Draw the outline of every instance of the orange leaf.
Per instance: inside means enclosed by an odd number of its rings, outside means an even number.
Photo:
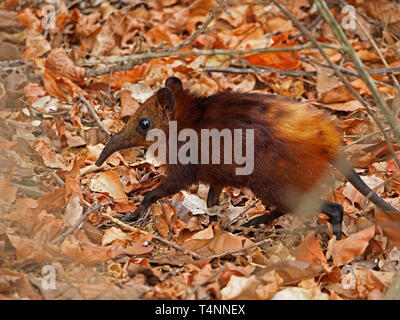
[[[244,58],[252,64],[266,66],[282,70],[293,70],[298,69],[300,65],[300,61],[298,57],[298,51],[291,51],[287,52],[268,52],[250,55]],[[298,42],[294,41],[287,41],[288,35],[286,34],[274,38],[274,43],[270,48],[282,47],[286,47],[291,46],[298,45]]]
[[[51,96],[56,97],[64,101],[71,101],[80,95],[87,95],[85,91],[80,88],[79,86],[69,79],[65,77],[57,77],[52,74],[48,69],[46,69],[43,78],[44,85],[45,89]]]
[[[147,234],[140,238],[140,240],[136,242],[133,246],[128,247],[125,251],[127,254],[134,255],[140,255],[148,253],[152,251],[154,247],[154,246],[151,242],[154,236],[153,234]]]
[[[126,194],[120,181],[119,175],[113,170],[110,170],[105,172],[100,173],[97,177],[91,179],[89,187],[91,190],[99,192],[107,192],[113,199],[118,200],[129,200]]]
[[[58,77],[63,77],[67,78],[72,81],[79,84],[83,84],[85,73],[85,69],[80,67],[75,66],[74,62],[68,57],[64,49],[60,48],[56,48],[51,50],[45,62],[46,68],[48,70],[52,73],[53,76]]]
[[[2,174],[0,174],[0,199],[7,203],[11,204],[15,201],[18,189],[18,187],[12,186],[10,185],[11,179],[11,178],[6,176]]]
[[[361,255],[365,250],[369,244],[369,240],[371,240],[375,233],[375,224],[345,239],[336,242],[333,247],[332,252],[333,261],[335,265],[344,265],[354,260],[357,255]]]
[[[291,254],[297,259],[295,260],[324,265],[327,263],[325,256],[316,237],[314,235],[310,230],[306,237],[303,241]]]
[[[127,82],[131,82],[133,83],[140,79],[143,79],[146,71],[148,67],[148,63],[143,63],[145,64],[134,66],[131,70],[112,73],[111,75],[109,74],[104,75],[100,77],[99,81],[102,82],[109,83],[112,88],[116,88],[117,89],[121,88],[123,84]]]
[[[156,216],[155,218],[154,216],[154,224],[157,229],[158,233],[163,237],[166,237],[169,232],[169,228],[168,225],[164,219],[160,216]]]
[[[18,15],[18,19],[21,25],[25,26],[26,27],[37,28],[37,29],[41,26],[41,22],[40,21],[32,11],[30,8],[25,8],[25,9],[19,12]]]
[[[130,212],[136,210],[137,206],[131,201],[125,202],[127,201],[115,201],[115,203],[113,207],[112,208],[114,212],[121,213]]]
[[[376,221],[382,228],[384,233],[388,239],[388,250],[391,250],[395,246],[400,248],[400,214],[396,212],[385,212],[377,208],[375,213],[375,217]]]

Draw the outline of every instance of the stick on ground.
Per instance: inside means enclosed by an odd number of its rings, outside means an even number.
[[[111,132],[105,127],[99,118],[93,107],[89,101],[81,95],[79,97],[80,100],[87,108],[92,117],[96,122],[101,130],[105,132],[108,136],[111,136]]]

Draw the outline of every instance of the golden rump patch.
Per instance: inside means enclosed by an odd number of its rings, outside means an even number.
[[[272,105],[267,112],[263,115],[271,126],[273,133],[276,138],[301,144],[308,145],[311,151],[322,156],[327,160],[332,160],[339,155],[341,141],[333,121],[328,120],[326,116],[321,111],[313,109],[306,104],[296,103],[281,99]]]

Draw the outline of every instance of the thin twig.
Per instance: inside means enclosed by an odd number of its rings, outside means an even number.
[[[358,144],[363,141],[377,134],[381,133],[381,130],[377,130],[362,136],[358,139],[350,143],[343,148],[346,149],[347,149],[356,144]],[[390,128],[386,128],[383,130],[388,131],[390,130]],[[348,135],[347,137],[349,137]]]
[[[399,72],[400,72],[400,67],[395,67],[393,68],[388,68],[376,69],[368,70],[369,73],[377,75],[382,74],[389,74],[394,75],[394,73]],[[323,62],[318,61],[309,57],[306,57],[300,56],[300,60],[304,61],[304,62],[316,64],[325,67],[330,68],[330,65]],[[343,75],[348,75],[356,77],[361,78],[361,75],[356,71],[355,71],[338,66],[337,67]],[[377,84],[392,87],[392,88],[396,88],[394,85],[383,82],[376,80],[372,80]]]
[[[105,132],[108,136],[111,136],[111,132],[105,127],[99,118],[90,102],[85,98],[81,95],[79,97],[80,100],[87,108],[92,117],[96,122],[101,130]]]
[[[369,199],[373,194],[373,193],[378,191],[381,187],[385,187],[388,183],[400,177],[400,172],[398,172],[391,177],[385,180],[376,186],[372,188],[370,189],[372,189],[369,193],[363,200],[360,204],[361,207],[364,211],[365,206]]]
[[[198,284],[189,292],[185,298],[185,300],[187,300],[196,293],[199,289],[201,287],[208,283],[209,281],[217,276],[223,272],[227,269],[227,266],[224,266],[218,270],[210,275],[205,280]]]
[[[389,68],[389,66],[386,60],[381,51],[374,40],[369,33],[362,24],[359,20],[360,19],[355,19],[357,24],[367,37],[374,48],[376,52],[377,52],[386,68]],[[392,74],[391,77],[393,81],[395,84],[396,89],[400,92],[400,86],[398,81],[396,77]],[[369,70],[368,72],[371,74],[371,73]]]
[[[335,65],[327,54],[311,33],[292,15],[289,11],[276,0],[271,0],[301,31],[314,45],[319,51],[323,57],[328,63],[330,68],[334,70],[335,73],[341,80],[356,98],[365,108],[367,112],[370,116],[375,122],[382,133],[384,137],[389,149],[392,156],[396,164],[400,165],[400,161],[397,157],[392,145],[390,136],[385,130],[384,126],[380,119],[376,115],[372,108],[359,93],[350,83],[345,77],[338,66]],[[395,118],[390,120],[393,122],[396,122]],[[394,124],[392,123],[391,128],[393,129]],[[315,0],[316,3],[321,1],[319,0]],[[331,16],[331,14],[328,8],[327,10]],[[366,72],[364,67],[363,72]],[[334,23],[337,23],[335,19],[335,21]],[[334,20],[333,16],[332,19]]]
[[[225,67],[213,67],[205,66],[203,70],[209,72],[222,72],[240,74],[256,73],[257,74],[271,73],[274,72],[284,75],[296,77],[301,76],[315,76],[317,72],[311,72],[299,70],[283,70],[271,68],[247,68]]]
[[[338,40],[341,44],[345,53],[349,56],[372,95],[376,101],[379,108],[385,117],[387,121],[393,132],[398,140],[400,140],[400,128],[394,115],[381,95],[375,85],[370,75],[363,64],[360,58],[357,54],[354,49],[349,42],[344,32],[334,17],[332,13],[324,0],[315,0],[314,4],[315,3],[325,20],[332,30]],[[278,3],[277,0],[272,0],[275,4]]]
[[[282,75],[297,77],[300,76],[316,76],[317,73],[314,71],[292,70],[283,70],[271,68],[261,67],[244,68],[228,67],[213,67],[205,66],[203,70],[209,72],[220,72],[240,74],[244,74],[253,73],[260,74],[276,72]],[[351,75],[360,78],[360,76],[357,72],[344,68],[340,68],[343,73]],[[374,80],[375,83],[386,86],[394,88],[396,87],[394,85],[379,81]],[[391,73],[386,69],[379,69],[376,71],[383,73]],[[400,71],[400,68],[390,68],[393,69],[399,69],[395,71]],[[327,65],[323,63],[317,63],[321,65],[323,64],[327,67]]]
[[[194,258],[201,259],[202,257],[196,253],[183,247],[182,247],[175,243],[171,241],[165,239],[159,236],[154,234],[153,236],[153,240],[157,240],[165,244],[185,253],[186,254],[190,255]],[[107,218],[122,228],[128,231],[133,232],[139,232],[142,234],[146,235],[150,234],[146,232],[137,228],[131,226],[105,213],[101,213],[101,215]]]
[[[251,49],[199,49],[193,48],[192,51],[174,52],[167,51],[153,52],[148,52],[113,58],[108,58],[96,60],[86,60],[80,65],[95,65],[103,63],[125,63],[132,61],[134,65],[142,63],[145,60],[174,56],[185,56],[208,55],[236,55],[253,54],[271,52],[276,52],[299,51],[306,49],[313,48],[314,44],[309,43],[299,45],[282,47],[267,47]],[[341,47],[340,47],[326,43],[319,42],[321,46],[337,50],[341,50]]]
[[[158,52],[149,51],[144,53],[134,54],[124,57],[107,59],[91,61],[85,61],[84,64],[86,65],[90,65],[102,63],[119,63],[118,65],[108,66],[105,67],[101,70],[89,70],[86,72],[86,76],[95,76],[107,73],[113,71],[130,70],[134,65],[141,64],[145,60],[170,56],[175,54],[179,50],[193,42],[201,33],[203,33],[210,23],[212,22],[219,12],[223,5],[225,5],[226,0],[221,0],[218,6],[213,10],[211,10],[209,15],[204,23],[190,36],[181,42],[174,46],[164,51]]]
[[[191,43],[203,32],[214,19],[217,15],[222,7],[223,6],[225,5],[226,0],[221,0],[218,6],[213,10],[211,10],[209,15],[205,22],[190,36],[180,43],[172,47],[168,50],[167,51],[173,52],[177,51]]]
[[[57,172],[52,171],[51,174],[56,180],[56,181],[60,186],[65,187],[65,182],[55,173]]]
[[[243,211],[236,217],[230,221],[228,222],[228,226],[231,225],[232,225],[238,221],[251,209],[255,207],[260,200],[258,198],[253,204],[248,207]]]
[[[91,213],[96,211],[100,209],[100,208],[109,204],[111,203],[109,202],[105,202],[107,203],[98,203],[94,204],[88,208],[86,210],[80,217],[76,223],[68,230],[55,239],[51,241],[51,244],[55,245],[59,243],[60,243],[66,239],[66,237],[75,232],[79,227],[86,219]]]

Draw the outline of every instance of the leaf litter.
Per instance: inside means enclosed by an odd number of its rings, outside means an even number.
[[[68,0],[60,2],[55,18],[56,28],[47,30],[42,27],[41,2],[7,0],[0,5],[0,191],[2,218],[0,222],[0,298],[7,299],[289,299],[381,299],[400,266],[400,227],[398,215],[365,204],[364,198],[349,185],[337,182],[329,197],[345,207],[344,238],[338,241],[331,237],[328,220],[321,214],[313,221],[300,217],[283,216],[267,226],[242,230],[227,229],[223,219],[234,220],[244,212],[246,217],[269,212],[248,190],[223,189],[218,206],[210,210],[206,208],[204,186],[196,186],[152,205],[148,219],[136,228],[130,229],[106,217],[118,218],[135,210],[146,192],[155,188],[164,174],[162,168],[145,160],[143,150],[124,150],[115,154],[99,169],[94,164],[107,139],[78,98],[81,94],[88,97],[103,125],[113,133],[118,132],[140,104],[170,76],[178,76],[186,86],[201,94],[228,90],[253,91],[282,94],[298,100],[309,100],[314,106],[326,109],[337,121],[347,145],[377,129],[367,117],[366,111],[328,69],[303,59],[302,55],[323,63],[318,51],[312,48],[296,51],[243,54],[239,59],[223,54],[170,56],[145,61],[126,70],[86,76],[90,60],[114,58],[178,44],[207,19],[210,10],[218,6],[215,0],[175,0],[125,6],[123,2],[105,1],[100,6],[91,0],[79,6]],[[299,45],[304,41],[299,32],[274,5],[263,6],[257,1],[230,1],[205,31],[183,50],[204,49],[249,49]],[[388,157],[390,152],[378,133],[347,149],[352,164],[366,175],[362,177],[394,206],[399,204],[398,167]],[[391,1],[365,1],[353,3],[363,15],[364,28],[372,28],[372,22],[380,21],[385,26],[375,36],[398,48],[399,15],[392,15],[398,5]],[[364,64],[370,69],[385,68],[365,34],[358,30],[346,33]],[[228,68],[248,64],[284,71],[315,71],[315,77],[291,77],[279,72],[252,74],[205,72],[204,67]],[[289,10],[307,27],[315,18],[311,1],[290,1]],[[51,242],[76,223],[92,204],[112,203],[90,214],[81,226],[57,245]],[[57,287],[55,291],[44,290],[40,284],[43,266],[53,267],[57,275]],[[389,76],[380,74],[378,88],[388,102],[393,100],[395,92]],[[380,50],[391,67],[398,66],[398,56],[379,39]],[[324,41],[337,44],[328,26],[324,22],[315,30]],[[351,84],[369,100],[372,95],[360,79],[353,78]],[[339,63],[343,58],[336,50],[326,49],[333,62]],[[24,63],[16,68],[6,62],[20,58]],[[343,61],[343,67],[354,70],[351,62]],[[165,238],[169,243],[156,240],[156,235]],[[261,240],[268,240],[259,246],[251,246]],[[198,289],[188,297],[193,287]],[[337,20],[343,18],[335,11]],[[107,66],[100,62],[96,68]]]

